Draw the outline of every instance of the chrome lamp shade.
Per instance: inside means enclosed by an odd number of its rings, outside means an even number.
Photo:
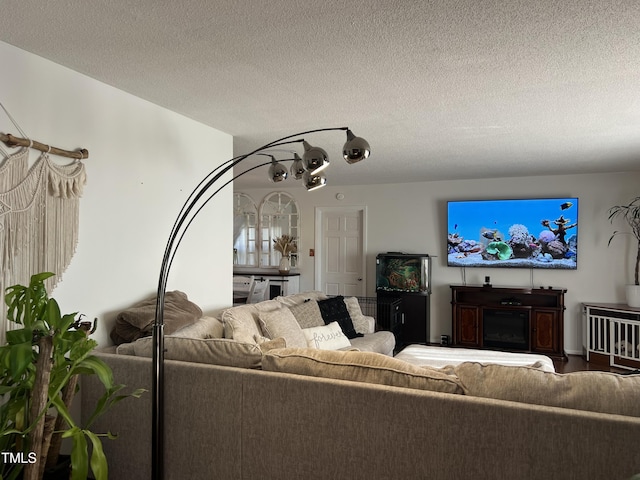
[[[287,179],[288,175],[288,171],[286,167],[276,161],[272,155],[272,160],[271,164],[269,168],[269,178],[272,182],[277,183],[281,182]]]

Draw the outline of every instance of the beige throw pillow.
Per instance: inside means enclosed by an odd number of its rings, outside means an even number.
[[[385,355],[371,352],[341,351],[309,349],[286,348],[269,351],[263,357],[263,369],[272,371],[361,382],[459,394],[463,393],[462,387],[455,376],[447,375],[434,369],[430,370],[423,367],[418,367]]]
[[[221,321],[214,317],[204,316],[194,323],[181,328],[171,335],[172,336],[188,338],[198,338],[202,339],[213,338],[224,338],[224,326]]]
[[[271,339],[280,337],[285,339],[286,345],[290,347],[307,347],[307,340],[301,328],[289,308],[284,307],[277,310],[268,312],[261,312],[259,319],[264,334]]]
[[[303,303],[288,307],[302,329],[326,325],[322,317],[320,309],[316,300],[310,300]]]
[[[165,336],[164,340],[165,352],[165,359],[243,368],[260,368],[262,360],[263,353],[274,348],[282,348],[286,345],[283,339],[277,339],[258,345],[254,343],[245,343],[227,339],[200,339]],[[133,343],[135,356],[152,357],[153,351],[152,337],[146,337]]]
[[[563,374],[548,372],[535,368],[466,362],[456,366],[454,370],[468,395],[534,404],[640,417],[640,375],[620,375],[612,373],[592,371]]]
[[[360,305],[356,297],[345,297],[344,302],[346,305],[353,324],[354,328],[357,333],[365,334],[372,333],[369,322],[362,312]]]
[[[327,350],[337,350],[343,348],[350,347],[351,343],[345,335],[337,322],[332,322],[331,324],[316,327],[308,328],[302,330],[306,339],[308,347]]]
[[[255,338],[259,338],[263,335],[259,322],[259,315],[264,312],[279,310],[282,305],[274,300],[269,300],[258,303],[229,308],[222,313],[222,321],[224,325],[225,337],[247,343],[255,343]]]

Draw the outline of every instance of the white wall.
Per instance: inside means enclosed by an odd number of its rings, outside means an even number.
[[[99,317],[101,324],[94,337],[102,346],[110,343],[108,335],[117,312],[137,301],[154,294],[165,244],[175,217],[190,191],[211,169],[232,156],[232,137],[228,135],[26,52],[0,42],[0,100],[31,138],[63,149],[88,148],[91,157],[85,161],[88,178],[80,208],[80,232],[78,250],[61,282],[52,293],[65,313],[80,311],[90,318]],[[228,305],[231,299],[232,251],[229,244],[232,233],[232,190],[227,188],[206,208],[194,224],[176,257],[167,290],[181,289],[206,311]],[[0,111],[0,133],[18,133],[4,113]],[[31,158],[35,159],[38,152],[32,150]]]
[[[431,341],[438,341],[441,334],[451,334],[450,284],[462,283],[461,269],[446,267],[446,205],[448,200],[486,198],[552,197],[579,196],[579,252],[578,269],[574,271],[533,270],[533,285],[567,288],[565,320],[565,348],[568,353],[580,353],[582,344],[581,302],[624,302],[624,285],[633,279],[633,244],[630,238],[619,238],[607,249],[607,241],[614,228],[607,220],[607,210],[613,205],[628,201],[638,195],[639,172],[596,175],[580,175],[479,180],[445,181],[367,186],[329,187],[309,193],[292,181],[287,191],[295,197],[301,207],[301,290],[314,289],[314,258],[308,256],[309,248],[314,248],[315,206],[366,205],[368,214],[367,293],[375,296],[375,255],[380,252],[397,251],[435,255],[433,273],[434,292],[432,299]],[[491,269],[467,268],[466,275],[467,284],[482,284],[485,275],[489,275],[493,285],[530,286],[531,270],[495,268]],[[272,189],[240,190],[249,194],[258,204]],[[345,197],[342,201],[336,199],[336,193],[343,193]],[[616,228],[621,229],[625,224],[617,224]],[[331,180],[330,166],[327,175]]]

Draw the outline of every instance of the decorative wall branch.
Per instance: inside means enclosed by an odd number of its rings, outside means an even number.
[[[39,142],[24,138],[17,137],[11,134],[6,134],[0,133],[0,141],[4,142],[7,146],[12,147],[21,146],[34,148],[40,151],[47,152],[59,156],[83,160],[89,158],[89,152],[85,149],[79,149],[75,151],[69,151],[50,146]]]

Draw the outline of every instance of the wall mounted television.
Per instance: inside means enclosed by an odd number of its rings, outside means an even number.
[[[447,265],[457,267],[510,267],[556,269],[576,269],[578,254],[578,198],[536,198],[526,199],[449,201],[447,212],[448,229],[447,244]]]

